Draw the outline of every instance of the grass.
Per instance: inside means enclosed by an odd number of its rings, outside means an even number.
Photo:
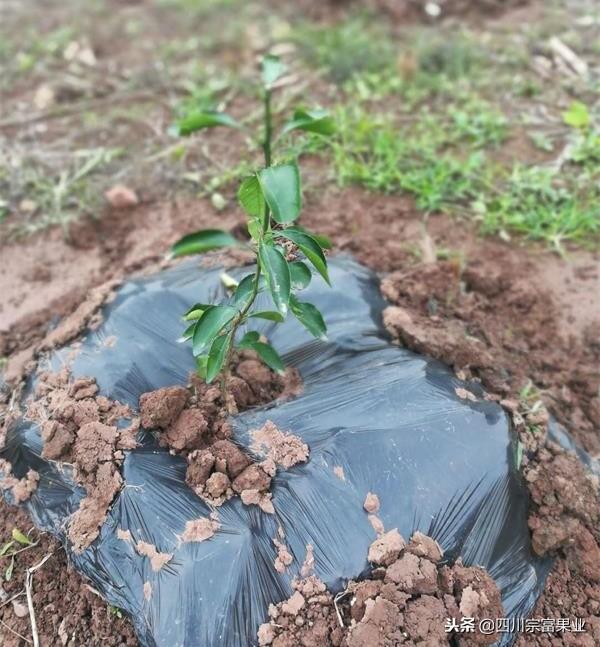
[[[465,124],[466,113],[461,113],[459,120],[462,125],[457,127],[456,116],[449,107],[445,121],[425,112],[417,118],[398,123],[391,114],[375,114],[365,106],[340,106],[336,114],[339,131],[331,146],[338,182],[343,185],[352,182],[361,184],[372,190],[390,193],[404,191],[414,194],[418,207],[426,211],[438,211],[472,197],[476,191],[475,176],[485,156],[478,149],[491,139],[495,143],[503,134],[494,127],[491,131]],[[472,142],[472,149],[466,157],[461,157],[455,146],[464,141]]]
[[[83,213],[91,213],[101,199],[101,193],[97,184],[92,181],[97,172],[107,167],[113,160],[121,155],[122,151],[118,149],[97,148],[89,150],[80,150],[73,152],[71,156],[72,162],[58,171],[52,165],[30,157],[19,158],[13,150],[13,155],[0,157],[0,194],[8,196],[6,207],[20,214],[19,220],[11,223],[9,230],[11,236],[16,237],[36,232],[50,226],[59,225],[68,236],[68,225]]]
[[[507,179],[493,195],[484,197],[480,204],[480,216],[483,233],[507,233],[513,231],[531,239],[545,241],[560,251],[565,241],[584,243],[592,242],[591,238],[596,239],[600,233],[600,215],[599,206],[600,192],[593,186],[579,186],[579,178],[568,178],[566,182],[556,170],[540,167],[527,167],[518,163],[512,169]]]
[[[293,71],[301,76],[310,68],[314,80],[302,98],[307,104],[319,103],[336,113],[340,132],[329,145],[311,136],[287,141],[289,155],[316,153],[331,156],[339,185],[357,183],[373,191],[410,194],[423,212],[442,212],[475,220],[484,234],[529,238],[561,250],[567,241],[587,246],[598,240],[598,197],[600,181],[600,87],[594,72],[588,81],[565,76],[557,70],[549,80],[535,70],[531,57],[549,56],[548,38],[558,35],[595,69],[599,51],[592,38],[593,26],[565,20],[566,8],[552,2],[536,25],[497,25],[491,30],[471,30],[463,24],[411,25],[393,29],[379,14],[353,13],[332,24],[290,21],[290,6],[269,10],[237,0],[155,0],[146,11],[131,11],[126,20],[108,13],[102,31],[89,31],[99,10],[92,2],[75,22],[56,20],[43,36],[28,29],[0,40],[1,87],[33,85],[18,101],[31,102],[32,91],[42,83],[52,83],[70,70],[63,51],[74,40],[98,45],[99,65],[104,65],[111,57],[103,37],[115,33],[131,44],[123,61],[137,48],[148,46],[143,34],[156,32],[156,24],[165,23],[164,37],[152,41],[147,62],[132,69],[130,79],[112,78],[117,93],[137,88],[154,88],[174,118],[193,107],[201,109],[241,106],[249,94],[246,77],[257,53],[272,45],[294,46],[301,62]],[[210,196],[219,191],[230,198],[229,186],[249,169],[248,165],[224,169],[210,162],[224,148],[222,140],[197,140],[177,149],[167,135],[168,120],[157,125],[145,102],[139,111],[120,105],[104,113],[85,113],[70,120],[71,134],[80,129],[75,144],[65,143],[65,127],[39,141],[40,155],[15,167],[0,158],[0,217],[23,234],[57,223],[64,227],[80,213],[92,210],[116,165],[121,178],[140,172],[139,181],[160,182],[165,191],[183,189]],[[115,163],[101,158],[80,178],[77,170],[86,164],[87,152],[70,159],[68,148],[97,147],[97,131],[102,129],[104,151],[116,149],[124,137],[135,145]],[[23,199],[36,205],[35,212],[18,213]],[[47,160],[60,148],[64,166]],[[31,141],[25,132],[16,141],[21,149]],[[137,144],[138,131],[148,139]]]
[[[54,62],[61,59],[65,48],[76,36],[75,30],[69,26],[63,26],[41,36],[33,30],[29,30],[24,38],[16,39],[13,34],[0,35],[0,64],[3,70],[2,79],[0,83],[0,89],[7,89],[17,80],[36,71],[42,72]]]
[[[325,71],[329,79],[336,83],[341,84],[349,80],[358,73],[379,73],[390,68],[393,64],[394,51],[388,32],[378,23],[372,23],[367,16],[357,16],[333,26],[317,26],[306,24],[296,29],[292,40],[296,43],[309,66],[319,68]]]
[[[333,160],[337,180],[340,185],[356,183],[374,191],[389,193],[405,192],[413,195],[418,208],[424,211],[466,215],[480,222],[482,233],[499,234],[507,240],[511,231],[532,240],[543,241],[561,252],[566,241],[588,244],[596,240],[600,231],[598,177],[598,135],[593,129],[571,133],[571,152],[560,167],[527,165],[521,163],[505,166],[495,161],[494,152],[506,141],[509,131],[509,121],[491,105],[475,96],[459,106],[449,105],[442,114],[425,111],[411,119],[391,113],[377,113],[369,103],[339,104],[335,116],[340,130],[327,149]]]
[[[564,113],[557,104],[549,124],[539,122],[536,103],[539,98],[547,112],[548,101],[557,103],[556,89],[530,75],[527,65],[531,35],[522,39],[518,48],[511,35],[511,48],[507,48],[507,34],[492,42],[466,30],[454,31],[450,36],[441,29],[422,29],[404,34],[396,41],[382,25],[355,18],[337,25],[334,29],[304,28],[297,37],[307,61],[323,70],[327,77],[338,86],[335,114],[340,130],[325,151],[333,160],[337,182],[342,186],[353,183],[384,193],[408,193],[414,196],[417,207],[426,212],[441,212],[470,218],[479,223],[483,234],[499,235],[508,241],[512,234],[543,242],[562,253],[566,241],[586,246],[597,244],[600,231],[600,163],[600,121],[587,106],[575,101]],[[556,159],[538,164],[508,161],[502,151],[526,128],[533,146]],[[323,142],[313,141],[313,148],[321,147]]]

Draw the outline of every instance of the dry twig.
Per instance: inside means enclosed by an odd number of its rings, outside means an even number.
[[[34,566],[27,569],[25,580],[25,586],[30,619],[33,643],[34,647],[40,647],[39,638],[37,630],[37,625],[33,603],[33,575],[38,569],[42,567],[45,563],[54,553],[50,553],[43,558],[39,563]]]

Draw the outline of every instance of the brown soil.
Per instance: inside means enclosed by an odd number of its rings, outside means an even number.
[[[464,567],[459,561],[451,567],[442,563],[442,552],[435,540],[416,532],[407,545],[395,528],[379,537],[370,548],[368,557],[374,568],[372,579],[349,583],[346,590],[334,597],[316,576],[307,574],[293,583],[294,593],[288,600],[269,607],[270,621],[260,626],[258,633],[259,644],[275,647],[315,646],[380,647],[399,645],[430,647],[456,644],[466,647],[492,644],[497,635],[468,634],[444,631],[448,618],[460,625],[462,618],[495,618],[503,615],[500,593],[494,581],[484,570],[477,567]]]
[[[81,552],[97,537],[100,527],[106,518],[108,509],[122,484],[119,468],[124,457],[123,450],[136,447],[135,435],[139,427],[139,422],[127,407],[98,394],[98,388],[93,378],[71,379],[68,368],[64,368],[60,373],[40,372],[34,394],[28,399],[25,417],[40,424],[43,446],[42,455],[45,459],[74,464],[74,479],[86,489],[86,496],[80,503],[79,508],[69,520],[68,536],[74,552]],[[122,418],[132,419],[130,425],[125,429],[118,430],[115,423]]]
[[[521,637],[517,643],[518,647],[529,645],[540,647],[560,644],[590,647],[600,643],[600,515],[598,478],[587,474],[578,459],[551,443],[547,443],[546,447],[540,449],[526,467],[524,471],[533,504],[529,524],[532,534],[532,547],[540,554],[558,554],[556,565],[548,579],[544,593],[533,613],[535,618],[556,617],[582,618],[586,623],[586,634],[566,634],[558,641],[542,634],[533,636]]]
[[[425,10],[426,0],[300,0],[299,4],[303,15],[308,15],[311,19],[324,20],[340,20],[347,12],[361,8],[386,14],[400,27],[408,22],[438,20],[454,16],[468,16],[472,19],[479,17],[487,17],[497,15],[521,5],[527,4],[528,0],[439,0],[435,3],[440,11],[438,15],[428,14]]]
[[[24,647],[31,638],[30,620],[28,614],[23,615],[22,608],[27,609],[24,585],[26,569],[35,566],[49,553],[53,556],[33,575],[33,602],[41,645],[67,647],[136,646],[138,642],[129,621],[124,617],[120,618],[70,565],[63,549],[46,535],[40,535],[34,530],[30,537],[39,542],[36,546],[17,555],[12,575],[8,582],[3,577],[0,586],[0,644],[4,647]],[[8,541],[14,527],[26,533],[32,526],[31,520],[20,510],[0,500],[0,537],[2,542]],[[11,559],[1,558],[0,563],[3,576]],[[16,609],[12,602],[5,603],[16,595]]]
[[[252,442],[252,450],[258,454],[264,455],[265,459],[283,467],[284,469],[288,469],[297,464],[308,460],[309,452],[309,448],[302,440],[290,433],[284,432],[280,430],[271,422],[268,420],[262,428],[251,432]]]
[[[78,306],[87,302],[91,288],[99,287],[110,280],[117,282],[130,273],[141,270],[149,271],[164,263],[165,250],[183,234],[197,228],[215,226],[230,228],[239,220],[235,214],[224,215],[217,219],[205,203],[193,200],[178,202],[167,202],[151,206],[143,204],[124,215],[122,210],[107,207],[97,220],[85,219],[73,225],[68,239],[58,230],[43,232],[24,241],[2,244],[3,265],[0,269],[0,292],[4,295],[0,312],[0,354],[12,357],[19,351],[30,348],[45,337],[57,320],[72,314]],[[26,278],[31,270],[32,259],[53,269],[40,290],[40,283]]]
[[[261,363],[253,351],[245,351],[234,357],[231,374],[226,378],[227,392],[225,399],[219,386],[209,385],[195,375],[190,375],[190,389],[177,386],[162,388],[140,396],[140,415],[142,427],[158,432],[158,443],[185,457],[188,463],[186,481],[196,494],[213,506],[219,506],[232,497],[238,494],[245,505],[257,505],[265,512],[274,513],[269,487],[278,465],[285,469],[308,459],[308,447],[292,434],[282,432],[270,421],[253,433],[255,444],[253,451],[265,460],[259,461],[248,455],[232,441],[232,432],[228,420],[232,406],[238,411],[295,395],[301,391],[301,379],[296,369],[288,368],[282,377]]]

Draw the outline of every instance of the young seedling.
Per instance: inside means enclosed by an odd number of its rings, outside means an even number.
[[[226,302],[218,304],[196,303],[185,313],[184,320],[192,322],[183,335],[183,340],[191,340],[200,376],[210,383],[220,376],[223,396],[230,410],[235,408],[225,389],[234,349],[251,349],[273,370],[283,374],[284,364],[275,349],[262,338],[258,331],[251,330],[240,336],[237,330],[244,324],[251,325],[253,319],[263,319],[278,323],[283,322],[290,311],[315,338],[325,339],[326,325],[320,312],[313,304],[301,301],[295,294],[307,287],[313,277],[309,264],[329,283],[328,265],[323,250],[331,246],[326,238],[311,233],[295,224],[301,211],[301,184],[297,159],[272,165],[273,124],[272,92],[287,70],[278,57],[266,56],[262,62],[262,94],[264,110],[264,130],[259,140],[264,154],[264,167],[242,181],[237,194],[239,202],[246,214],[250,241],[248,245],[255,255],[257,269],[237,282],[228,277],[231,294]],[[231,234],[222,230],[211,229],[195,232],[180,239],[172,248],[172,256],[176,257],[241,245]],[[292,119],[284,124],[279,137],[296,129],[328,136],[334,132],[333,120],[326,112],[297,109]],[[219,112],[198,112],[187,114],[177,125],[180,134],[188,135],[204,128],[219,126],[242,129],[241,125],[229,115]],[[270,293],[274,308],[267,310],[256,310],[255,303],[257,296],[264,291]]]

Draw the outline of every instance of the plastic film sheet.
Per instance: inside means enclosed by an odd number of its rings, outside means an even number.
[[[375,275],[346,257],[331,259],[332,289],[316,276],[303,296],[320,308],[328,325],[328,342],[315,342],[292,317],[278,327],[266,321],[252,328],[264,331],[288,364],[299,368],[305,388],[298,398],[241,413],[232,420],[235,440],[250,452],[249,432],[268,420],[302,438],[310,446],[309,462],[277,473],[272,484],[274,516],[233,498],[218,509],[220,528],[208,542],[181,543],[180,537],[188,520],[208,516],[212,510],[185,485],[185,460],[158,447],[151,433],[140,433],[141,447],[128,453],[122,467],[124,483],[95,542],[81,554],[69,553],[74,564],[111,603],[130,614],[142,645],[169,647],[243,647],[256,644],[256,629],[267,617],[267,606],[290,596],[291,584],[305,559],[308,543],[314,547],[315,573],[336,593],[350,580],[370,574],[367,553],[375,534],[362,507],[367,492],[377,493],[381,502],[380,517],[387,529],[397,528],[406,539],[417,529],[437,539],[448,558],[486,567],[499,586],[508,617],[528,615],[540,594],[551,562],[532,556],[527,525],[527,492],[516,468],[516,442],[505,414],[497,404],[481,399],[470,401],[459,398],[454,390],[459,386],[480,394],[478,385],[461,383],[444,365],[393,345],[382,327],[381,314],[385,305]],[[180,315],[191,303],[227,299],[218,269],[199,269],[196,264],[190,263],[124,284],[103,311],[103,323],[94,331],[88,330],[72,366],[73,376],[95,376],[102,395],[137,407],[140,394],[157,388],[186,383],[194,363],[189,347],[176,341],[184,328]],[[26,505],[37,526],[65,540],[65,529],[85,492],[72,481],[70,466],[42,460],[39,428],[23,419],[10,432],[4,453],[19,478],[31,467],[41,473],[38,489]],[[128,543],[116,538],[117,528],[130,531],[134,541],[147,541],[174,558],[158,571]],[[281,575],[272,566],[277,553],[273,541],[280,525],[295,562]],[[72,347],[57,350],[49,360],[54,369],[66,362]],[[497,645],[509,645],[514,636],[505,634]],[[146,581],[153,587],[149,600],[143,595]],[[249,269],[243,268],[231,273],[238,278]],[[104,344],[108,337],[117,339],[113,346]]]

